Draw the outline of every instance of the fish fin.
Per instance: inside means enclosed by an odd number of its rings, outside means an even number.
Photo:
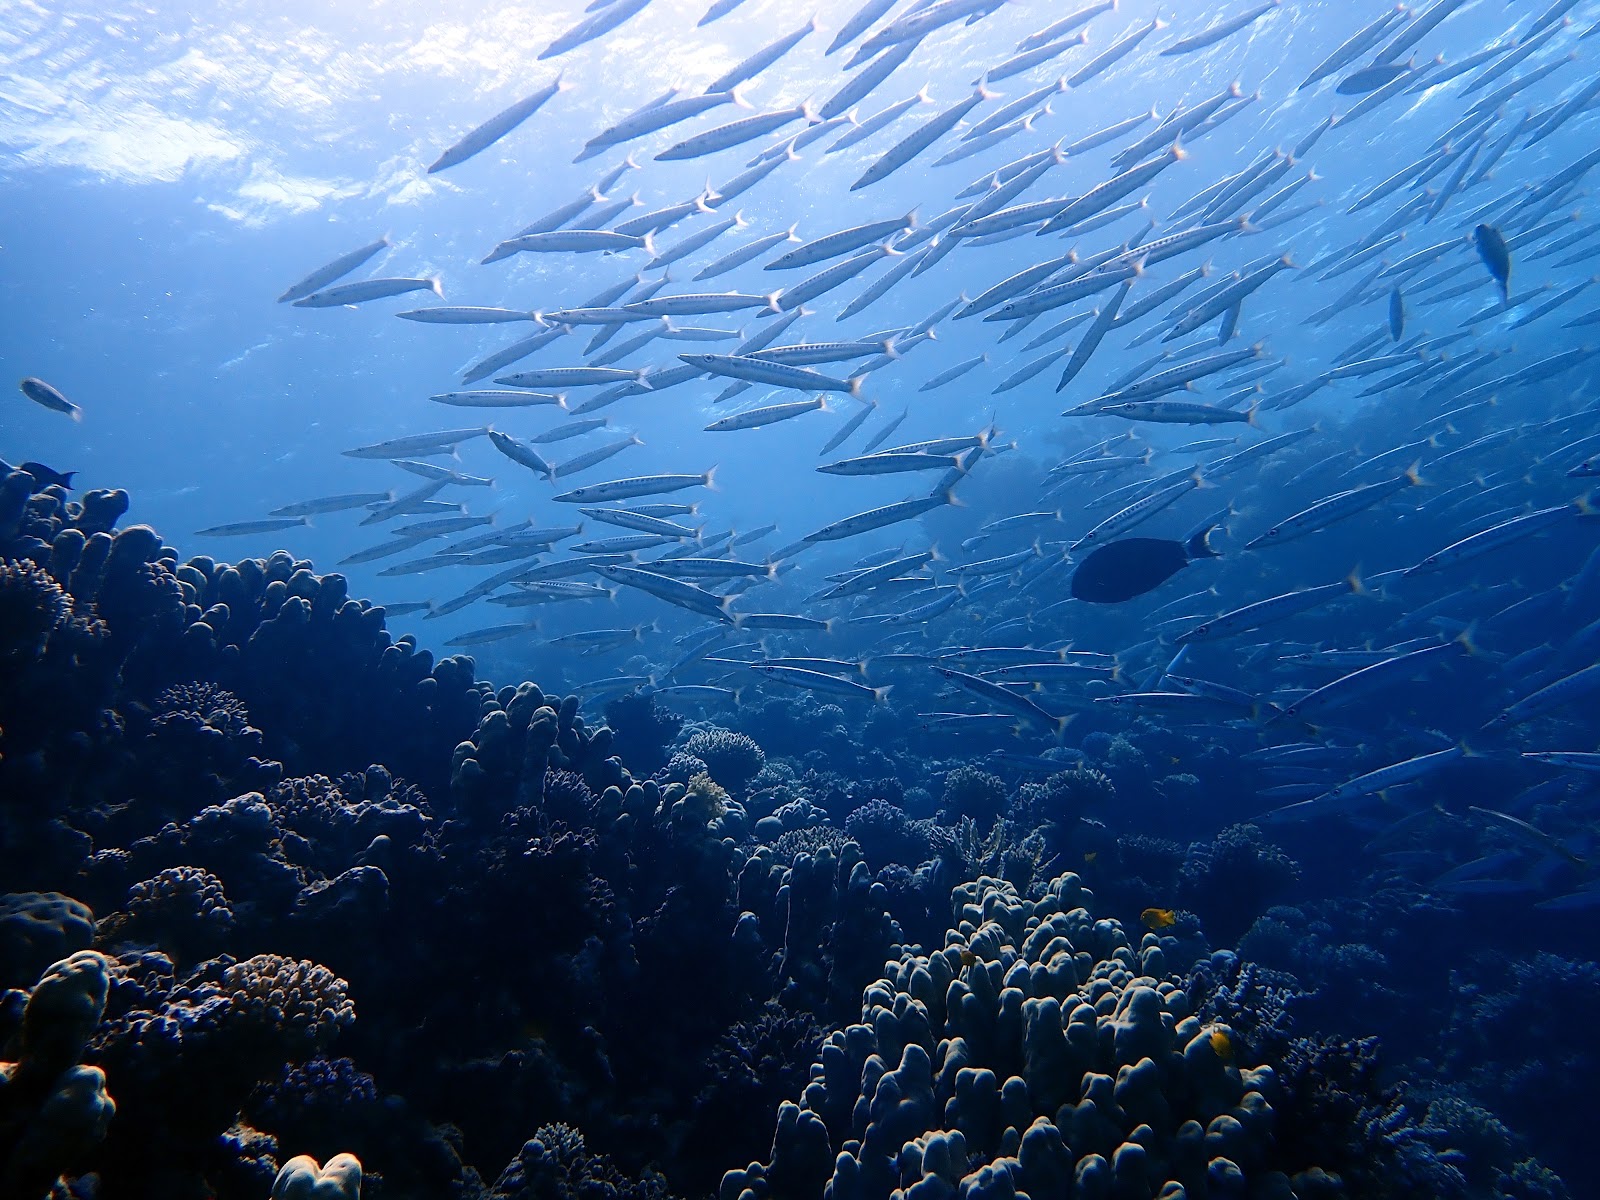
[[[704,473],[703,480],[703,486],[709,490],[715,491],[720,490],[715,484],[715,475],[719,467],[714,466]]]
[[[1361,577],[1359,563],[1347,576],[1345,581],[1354,595],[1366,595],[1371,594]]]
[[[428,278],[429,289],[440,299],[444,298],[442,287],[441,278],[436,275]]]
[[[892,691],[894,684],[877,687],[872,689],[875,704],[876,703],[884,703],[891,689]]]

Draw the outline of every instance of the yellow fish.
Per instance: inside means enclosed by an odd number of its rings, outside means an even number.
[[[1228,1033],[1220,1029],[1215,1029],[1209,1034],[1208,1041],[1210,1046],[1217,1058],[1223,1062],[1231,1062],[1234,1054],[1233,1041]]]
[[[1157,931],[1173,927],[1177,922],[1177,915],[1175,910],[1163,908],[1146,908],[1141,914],[1141,921],[1150,930]]]
[[[963,968],[969,968],[975,965],[979,962],[978,956],[969,949],[963,947],[959,953],[960,962]]]
[[[1085,853],[1083,857],[1086,864],[1094,864],[1098,857],[1098,851],[1090,851]]]

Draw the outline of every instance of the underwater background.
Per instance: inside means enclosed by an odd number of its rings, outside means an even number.
[[[0,417],[0,1196],[812,1199],[1592,1196],[1591,1078],[1600,1065],[1594,826],[1600,753],[1600,412],[1594,401],[1600,2],[1455,0],[1418,4],[776,0],[99,6],[0,2],[0,361],[21,384]]]

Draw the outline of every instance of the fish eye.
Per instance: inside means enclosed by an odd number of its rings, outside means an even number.
[[[1205,634],[1209,632],[1210,628],[1209,624],[1202,624],[1196,628],[1195,632],[1198,634]]]
[[[1276,526],[1267,530],[1266,536],[1271,537],[1275,537],[1279,535],[1279,530]]]

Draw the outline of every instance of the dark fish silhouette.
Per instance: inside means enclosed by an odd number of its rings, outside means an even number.
[[[1481,222],[1474,228],[1472,236],[1475,247],[1480,257],[1501,289],[1503,298],[1509,300],[1509,277],[1512,265],[1509,247],[1504,237],[1496,227]]]
[[[1209,521],[1183,540],[1132,538],[1108,543],[1089,554],[1075,571],[1071,583],[1072,597],[1092,603],[1117,603],[1131,599],[1153,590],[1193,560],[1220,556],[1209,546],[1208,537],[1217,525]]]
[[[60,473],[40,463],[33,461],[25,461],[15,468],[33,476],[40,488],[58,485],[70,491],[73,487],[72,481],[75,471]]]
[[[1364,95],[1384,86],[1413,69],[1410,63],[1393,63],[1379,66],[1371,66],[1358,71],[1342,80],[1336,88],[1337,93],[1343,95]]]
[[[1401,289],[1397,286],[1390,292],[1388,311],[1388,328],[1393,341],[1398,342],[1403,334],[1405,323],[1405,307]]]

